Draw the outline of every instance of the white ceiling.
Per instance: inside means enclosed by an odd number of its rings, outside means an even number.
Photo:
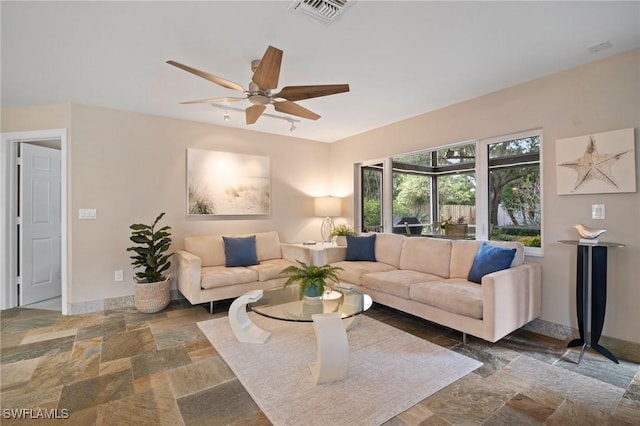
[[[2,108],[69,101],[330,142],[530,80],[640,47],[640,2],[496,2],[358,1],[330,26],[289,11],[290,1],[108,2],[1,2],[1,82]],[[284,50],[279,86],[350,83],[351,92],[298,102],[322,116],[318,121],[301,120],[293,134],[288,122],[263,116],[255,125],[245,126],[243,113],[231,111],[231,122],[222,121],[224,112],[207,105],[179,105],[183,101],[239,94],[164,63],[168,58],[248,86],[251,76],[250,61],[260,58],[269,44]],[[586,48],[609,40],[613,47],[591,55]],[[249,106],[245,101],[231,106]],[[271,107],[266,112],[277,114]]]

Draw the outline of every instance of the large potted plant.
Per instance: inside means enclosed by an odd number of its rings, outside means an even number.
[[[317,298],[321,297],[327,284],[327,280],[339,283],[337,272],[343,268],[335,267],[329,265],[319,266],[308,265],[302,261],[297,261],[300,265],[299,267],[293,265],[283,269],[281,273],[290,275],[284,286],[284,289],[295,283],[299,283],[300,295],[300,299],[307,298]]]
[[[170,277],[164,274],[171,266],[169,259],[173,253],[166,254],[171,244],[170,226],[165,226],[157,230],[154,228],[166,213],[162,212],[151,225],[141,224],[134,224],[130,226],[131,232],[130,240],[138,245],[126,249],[136,254],[131,257],[133,267],[141,269],[134,274],[134,296],[135,306],[140,312],[149,313],[160,312],[170,303]]]
[[[345,224],[341,224],[334,228],[330,236],[335,237],[336,245],[341,246],[347,246],[346,236],[349,235],[356,235],[356,234],[352,227]]]

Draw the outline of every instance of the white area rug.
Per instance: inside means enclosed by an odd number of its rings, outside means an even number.
[[[238,343],[225,317],[196,323],[233,371],[260,408],[274,425],[335,425],[378,425],[406,410],[432,394],[478,368],[482,363],[428,342],[363,315],[359,324],[348,332],[349,346],[349,368],[344,381],[315,385],[307,364],[316,358],[315,335],[311,324],[280,321],[267,318],[251,313],[251,319],[260,327],[273,333],[265,344]]]

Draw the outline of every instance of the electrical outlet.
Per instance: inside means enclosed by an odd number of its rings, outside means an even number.
[[[123,274],[123,270],[116,270],[114,276],[114,281],[119,282],[123,281],[124,277]]]

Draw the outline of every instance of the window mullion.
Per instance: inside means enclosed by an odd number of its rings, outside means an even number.
[[[489,194],[489,181],[488,158],[488,142],[484,141],[476,141],[476,240],[489,240],[489,204],[488,200]]]
[[[383,163],[382,178],[383,182],[382,187],[382,227],[383,231],[388,233],[393,232],[393,220],[392,216],[393,194],[393,177],[392,158],[390,157],[386,157]]]

